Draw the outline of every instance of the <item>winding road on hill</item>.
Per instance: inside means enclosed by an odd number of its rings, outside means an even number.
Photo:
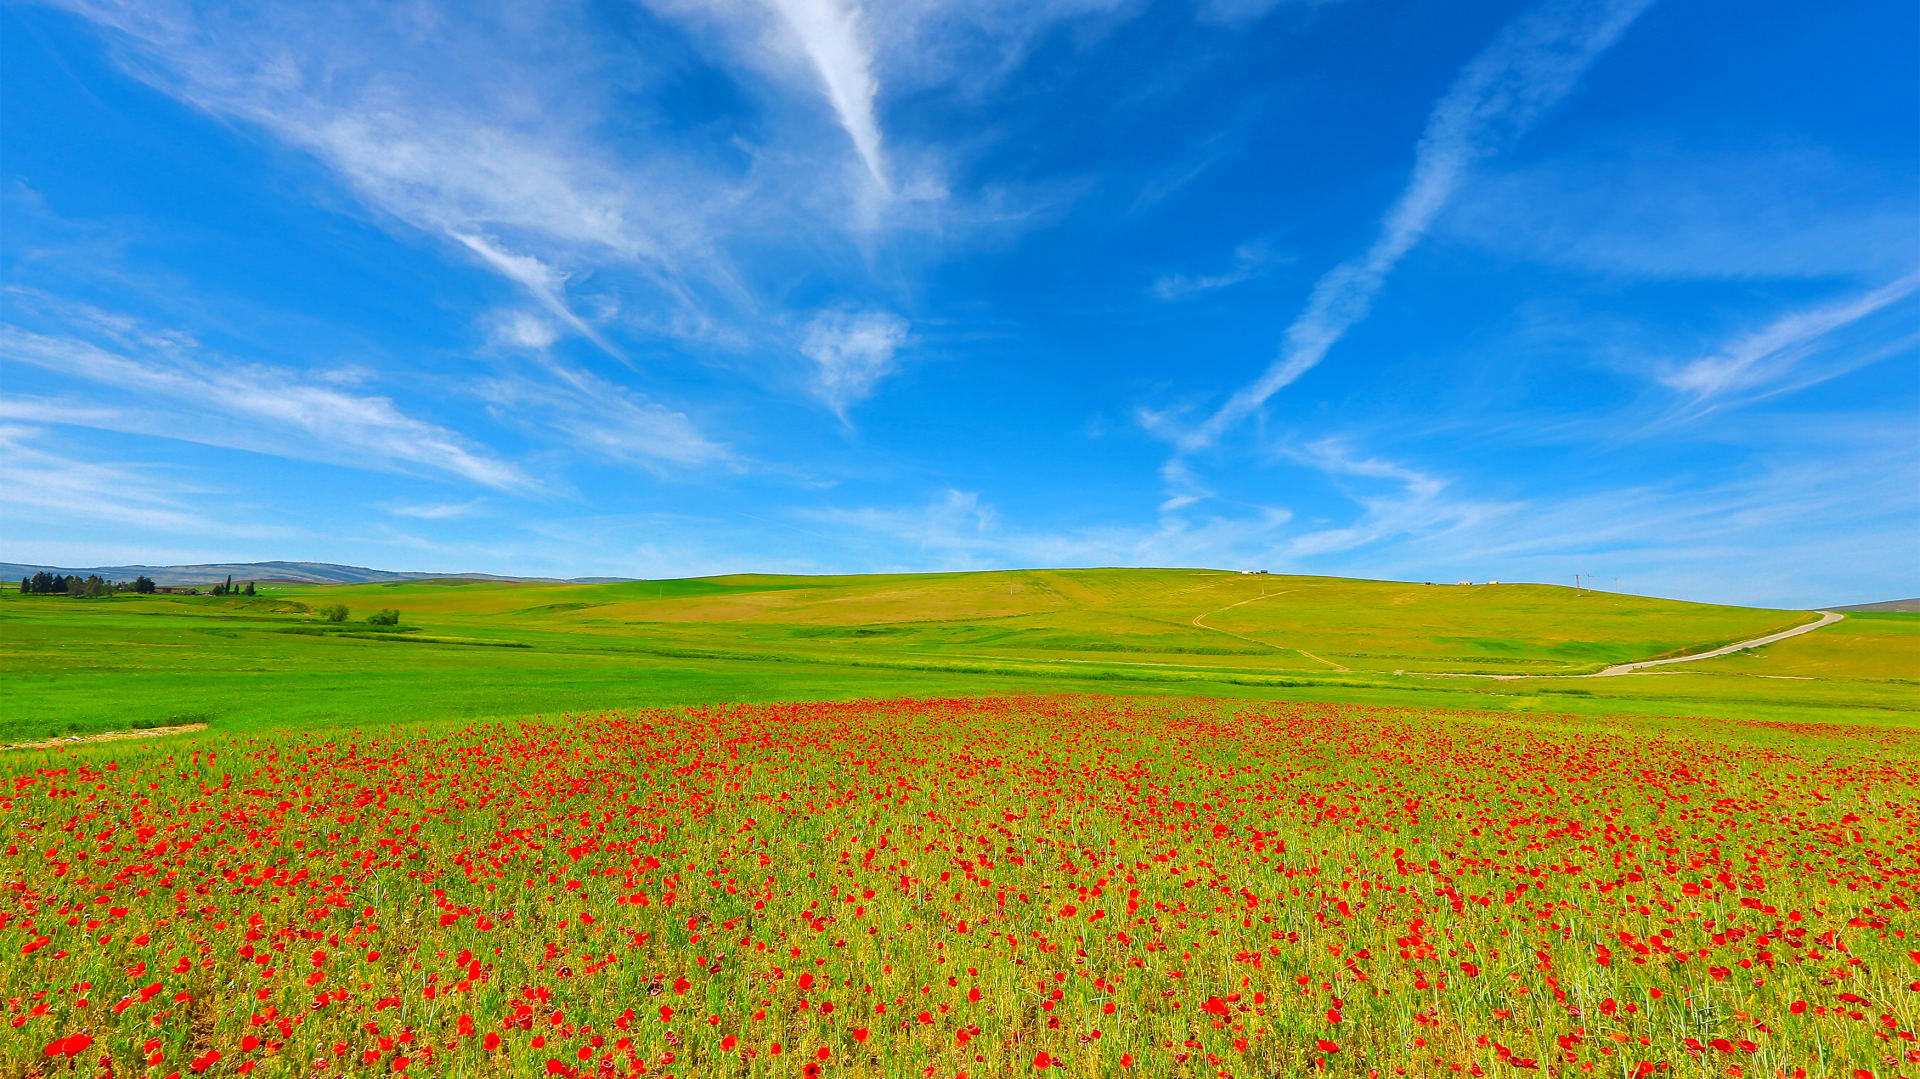
[[[1607,677],[1621,675],[1648,668],[1712,658],[1781,641],[1842,620],[1845,616],[1839,612],[1821,611],[1819,620],[1762,637],[1704,652],[1663,659],[1647,660],[1614,665],[1592,675],[1590,677]]]
[[[1667,658],[1637,661],[1610,666],[1600,671],[1582,674],[1500,674],[1465,672],[1397,672],[1421,677],[1480,678],[1495,680],[1515,680],[1533,678],[1595,678],[1620,676],[1655,667],[1704,660],[1770,644],[1806,633],[1842,620],[1846,616],[1836,611],[1821,611],[1815,621],[1765,636],[1732,644],[1706,651]]]
[[[1491,680],[1516,680],[1532,678],[1595,678],[1620,676],[1651,668],[1709,659],[1778,642],[1841,621],[1846,616],[1838,611],[1819,611],[1820,617],[1812,622],[1764,636],[1704,651],[1677,656],[1616,664],[1599,671],[1580,674],[1503,674],[1499,673],[1394,671],[1395,674],[1440,678],[1483,678]],[[1302,649],[1275,644],[1207,624],[1204,619],[1243,605],[1288,594],[1294,589],[1260,594],[1193,617],[1190,624],[1197,628],[1219,633],[1278,651],[1291,651],[1322,664],[1338,672],[1350,672],[1350,668]]]
[[[1841,621],[1846,616],[1838,611],[1820,611],[1817,620],[1768,635],[1708,650],[1670,657],[1615,664],[1599,671],[1579,674],[1506,674],[1502,673],[1397,671],[1393,673],[1432,678],[1482,678],[1492,680],[1516,680],[1532,678],[1597,678],[1621,676],[1652,668],[1709,659],[1771,644]],[[1288,594],[1293,590],[1283,590],[1249,598],[1194,616],[1190,622],[1194,627],[1222,634],[1279,651],[1292,651],[1341,672],[1350,672],[1350,668],[1304,650],[1260,640],[1205,623],[1205,619],[1243,605]]]
[[[1196,628],[1224,634],[1246,642],[1284,652],[1291,651],[1326,666],[1336,672],[1351,672],[1350,668],[1314,654],[1303,649],[1277,645],[1228,630],[1206,624],[1203,619],[1249,603],[1288,594],[1296,590],[1284,590],[1277,592],[1266,593],[1230,604],[1215,610],[1202,613],[1193,617],[1190,622]]]

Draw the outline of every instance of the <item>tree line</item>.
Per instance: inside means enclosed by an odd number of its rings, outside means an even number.
[[[251,596],[255,595],[255,587],[253,581],[245,582],[243,587],[236,587],[233,582],[232,576],[229,574],[224,584],[216,584],[209,590],[209,594],[214,596],[231,595],[238,595]]]
[[[108,581],[98,576],[59,575],[41,571],[29,577],[22,577],[20,589],[22,594],[66,595],[82,598],[96,598],[112,595],[120,591],[131,591],[138,594],[152,594],[155,590],[155,583],[143,574],[132,583]]]
[[[98,576],[60,575],[42,571],[21,579],[20,592],[24,595],[66,595],[81,598],[97,598],[125,591],[143,595],[156,593],[158,587],[150,577],[142,575],[131,582],[108,581]],[[224,583],[217,583],[208,590],[208,594],[216,596],[234,595],[255,596],[255,584],[250,581],[235,585],[230,574]],[[187,594],[198,594],[198,589],[189,589]]]

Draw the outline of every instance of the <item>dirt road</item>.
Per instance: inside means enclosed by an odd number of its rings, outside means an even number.
[[[1709,651],[1664,659],[1647,660],[1615,665],[1586,677],[1608,677],[1621,675],[1648,668],[1712,658],[1781,641],[1842,620],[1845,616],[1835,611],[1823,611],[1820,618],[1813,622],[1763,637],[1733,644]]]
[[[1600,671],[1582,674],[1501,674],[1462,672],[1424,672],[1398,671],[1394,673],[1423,677],[1450,678],[1480,678],[1492,680],[1516,680],[1536,678],[1590,678],[1613,677],[1633,673],[1650,668],[1696,661],[1717,657],[1778,642],[1842,620],[1845,615],[1832,611],[1822,611],[1815,621],[1762,637],[1736,643],[1706,651],[1661,659],[1645,660],[1613,665]]]
[[[153,738],[195,732],[207,729],[207,723],[195,723],[175,726],[159,727],[59,738],[36,742],[0,746],[0,750],[45,749],[112,741]]]

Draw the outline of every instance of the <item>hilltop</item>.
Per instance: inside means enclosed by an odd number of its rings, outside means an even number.
[[[980,659],[1334,672],[1482,670],[1503,673],[1571,673],[1738,641],[1806,622],[1805,613],[1719,606],[1533,584],[1441,585],[1192,569],[1087,569],[836,576],[743,575],[591,585],[526,583],[393,582],[327,589],[328,601],[400,607],[419,620],[481,632],[566,632],[601,637],[641,636],[783,652],[934,655]]]

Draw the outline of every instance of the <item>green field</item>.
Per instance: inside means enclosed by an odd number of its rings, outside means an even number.
[[[1812,613],[1715,606],[1534,585],[1431,585],[1190,570],[1065,570],[840,577],[743,576],[594,585],[526,584],[453,580],[358,586],[265,586],[257,598],[123,595],[93,600],[0,593],[0,742],[200,722],[225,730],[357,726],[693,703],[1066,690],[1344,701],[1485,710],[1910,723],[1920,674],[1920,615],[1864,614],[1761,650],[1612,679],[1567,679],[1619,662],[1694,652],[1808,622]],[[398,628],[369,627],[363,617],[381,607],[402,612]],[[349,622],[329,625],[314,612],[336,602],[353,610]],[[1540,676],[1509,680],[1431,676],[1473,673]]]
[[[0,596],[0,744],[11,744],[1,870],[24,917],[0,918],[0,988],[19,1034],[0,1044],[0,1074],[45,1079],[88,1072],[380,1076],[806,1075],[1216,1079],[1219,1075],[1896,1075],[1911,1063],[1913,940],[1902,926],[1917,844],[1920,614],[1858,614],[1763,648],[1615,677],[1581,677],[1622,661],[1695,653],[1812,622],[1813,613],[1711,606],[1530,585],[1446,586],[1180,570],[1091,570],[828,578],[746,577],[593,585],[450,581],[264,588],[258,596]],[[199,723],[212,729],[149,740],[33,741]]]

